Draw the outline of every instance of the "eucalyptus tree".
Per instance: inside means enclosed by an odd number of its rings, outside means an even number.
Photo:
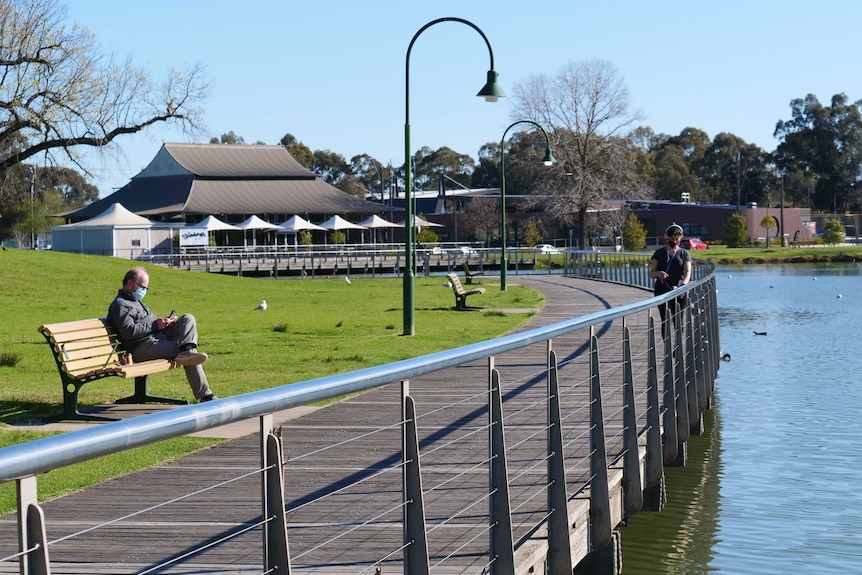
[[[475,162],[471,156],[459,153],[446,146],[433,150],[426,146],[414,153],[414,179],[417,189],[422,189],[434,185],[439,179],[441,175],[445,176],[465,187],[470,187],[472,174],[475,168]]]
[[[280,145],[284,146],[290,155],[301,165],[307,169],[312,169],[315,160],[314,154],[310,148],[299,140],[291,133],[286,133],[279,142]]]
[[[859,112],[862,101],[850,102],[845,94],[837,94],[832,97],[829,107],[823,106],[814,95],[809,94],[803,99],[795,99],[790,102],[791,118],[777,122],[774,134],[780,141],[774,155],[777,167],[785,174],[798,174],[792,181],[799,181],[812,192],[813,207],[828,211],[835,211],[858,206],[859,198],[856,188],[862,175],[862,117]]]
[[[365,153],[353,156],[350,160],[350,168],[357,184],[369,192],[376,194],[387,188],[392,174],[391,166],[387,167],[377,160],[368,154]]]

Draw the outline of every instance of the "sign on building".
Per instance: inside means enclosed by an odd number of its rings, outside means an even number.
[[[208,246],[208,231],[204,229],[180,229],[179,234],[179,241],[180,247],[187,247]]]

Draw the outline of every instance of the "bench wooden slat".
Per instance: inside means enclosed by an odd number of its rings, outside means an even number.
[[[119,348],[118,344],[110,344],[103,341],[95,345],[81,345],[77,342],[65,344],[61,344],[58,351],[63,354],[64,358],[67,362],[89,357],[106,357],[112,354],[116,354]],[[118,361],[117,357],[114,361]]]
[[[128,365],[120,366],[119,370],[123,378],[131,378],[163,372],[177,367],[173,361],[162,359],[156,359],[143,362],[135,363]]]
[[[51,339],[58,343],[63,343],[75,341],[82,341],[104,339],[110,340],[115,336],[108,331],[104,326],[100,328],[92,328],[84,330],[80,330],[58,333],[51,333]]]
[[[81,320],[60,323],[44,324],[37,329],[43,333],[49,333],[55,336],[61,333],[83,331],[100,328],[104,330],[108,329],[103,321],[98,318],[93,319]]]
[[[74,377],[80,377],[72,374],[82,372],[94,371],[114,365],[119,365],[119,360],[117,354],[113,353],[108,355],[102,355],[90,356],[70,361],[63,362],[63,367],[65,371]]]

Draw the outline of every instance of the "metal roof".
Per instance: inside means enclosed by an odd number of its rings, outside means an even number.
[[[120,203],[134,213],[151,217],[162,216],[182,219],[185,214],[235,216],[239,221],[250,215],[280,215],[311,214],[325,216],[336,214],[367,214],[403,210],[352,196],[325,182],[312,172],[304,168],[281,146],[202,144],[177,144],[165,143],[149,165],[124,186],[112,194],[83,208],[59,215],[75,219],[96,216],[112,204]]]

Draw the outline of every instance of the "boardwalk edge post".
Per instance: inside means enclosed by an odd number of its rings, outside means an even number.
[[[562,421],[561,416],[556,353],[549,349],[548,354],[548,486],[548,510],[550,514],[548,532],[548,574],[553,575],[572,574],[572,558],[568,511],[568,498],[566,484],[565,461],[563,450]]]
[[[489,400],[490,424],[489,428],[490,440],[490,529],[491,533],[490,544],[490,559],[494,575],[514,575],[515,567],[508,474],[499,372],[492,368],[491,373]]]
[[[408,389],[402,386],[403,399],[403,455],[404,469],[403,474],[404,488],[404,533],[403,537],[404,555],[404,574],[426,575],[430,572],[424,499],[419,458],[419,445],[416,421],[415,403],[412,397],[404,393]]]

